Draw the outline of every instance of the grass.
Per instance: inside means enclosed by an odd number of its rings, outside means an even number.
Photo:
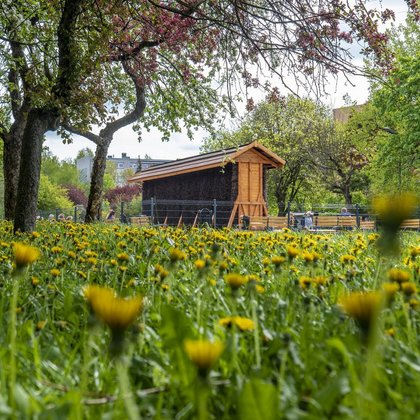
[[[357,291],[382,290],[390,268],[396,267],[407,273],[410,284],[419,287],[419,234],[402,234],[400,255],[390,258],[381,256],[375,245],[378,234],[350,233],[328,236],[293,233],[255,233],[224,230],[139,229],[119,226],[40,222],[35,235],[12,237],[10,224],[0,223],[0,283],[2,290],[0,305],[0,416],[16,418],[162,418],[239,418],[243,419],[312,418],[416,418],[420,390],[419,303],[416,289],[411,293],[399,286],[376,320],[377,329],[374,344],[357,322],[341,310],[338,303],[342,296]],[[126,329],[123,355],[115,358],[108,352],[112,333],[91,314],[82,289],[89,284],[111,287],[122,297],[143,296],[143,310],[136,322]],[[199,338],[223,342],[225,349],[220,358],[204,373],[198,373],[185,352],[184,340]],[[42,255],[19,280],[18,289],[13,274],[13,241],[25,242],[38,248]],[[254,321],[255,329],[242,331],[238,326],[224,327],[218,321],[234,314]],[[224,278],[227,273],[238,273],[249,281],[235,291],[230,288]],[[290,258],[287,249],[293,245],[299,252],[295,258]],[[274,256],[284,256],[278,267],[271,261]]]

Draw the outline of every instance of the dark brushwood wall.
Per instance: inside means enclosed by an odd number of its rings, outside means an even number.
[[[235,180],[232,175],[237,172],[235,164],[235,171],[232,164],[228,164],[223,168],[215,168],[155,180],[145,181],[143,184],[143,200],[150,200],[152,197],[156,199],[181,200],[211,200],[213,199],[225,201],[235,201],[237,192],[237,175]]]

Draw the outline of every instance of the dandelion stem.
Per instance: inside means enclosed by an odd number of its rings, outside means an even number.
[[[10,348],[10,363],[9,390],[9,402],[13,413],[13,417],[15,417],[16,403],[15,399],[16,377],[16,336],[17,318],[16,314],[18,298],[19,290],[19,286],[21,275],[16,275],[13,279],[12,297],[10,309],[10,322],[9,326]]]
[[[198,420],[208,420],[208,405],[207,407],[208,401],[209,389],[207,381],[207,378],[202,378],[198,377],[198,383],[196,395],[197,412],[197,416]]]
[[[261,365],[260,345],[259,340],[259,329],[257,316],[256,307],[257,303],[255,297],[256,296],[252,296],[251,304],[252,312],[252,317],[254,324],[255,328],[254,329],[254,346],[256,361],[256,365],[257,369],[260,369]]]
[[[127,414],[128,418],[131,420],[140,420],[141,417],[133,397],[130,384],[128,373],[128,367],[126,362],[121,358],[119,358],[116,363],[116,367],[120,388],[120,394],[123,399]]]

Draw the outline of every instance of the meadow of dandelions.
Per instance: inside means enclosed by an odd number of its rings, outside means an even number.
[[[346,232],[334,235],[320,235],[287,231],[259,233],[229,230],[157,228],[42,222],[33,234],[13,237],[11,224],[4,222],[0,226],[0,282],[2,291],[0,309],[0,416],[20,418],[213,418],[269,419],[332,418],[415,418],[419,413],[420,375],[420,302],[419,293],[420,245],[418,233],[397,233],[394,225],[386,240],[399,240],[386,248],[376,232]]]

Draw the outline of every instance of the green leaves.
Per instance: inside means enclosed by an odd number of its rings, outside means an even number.
[[[253,379],[245,383],[238,399],[238,419],[245,420],[274,420],[279,418],[279,400],[277,390],[275,386],[257,379]]]

